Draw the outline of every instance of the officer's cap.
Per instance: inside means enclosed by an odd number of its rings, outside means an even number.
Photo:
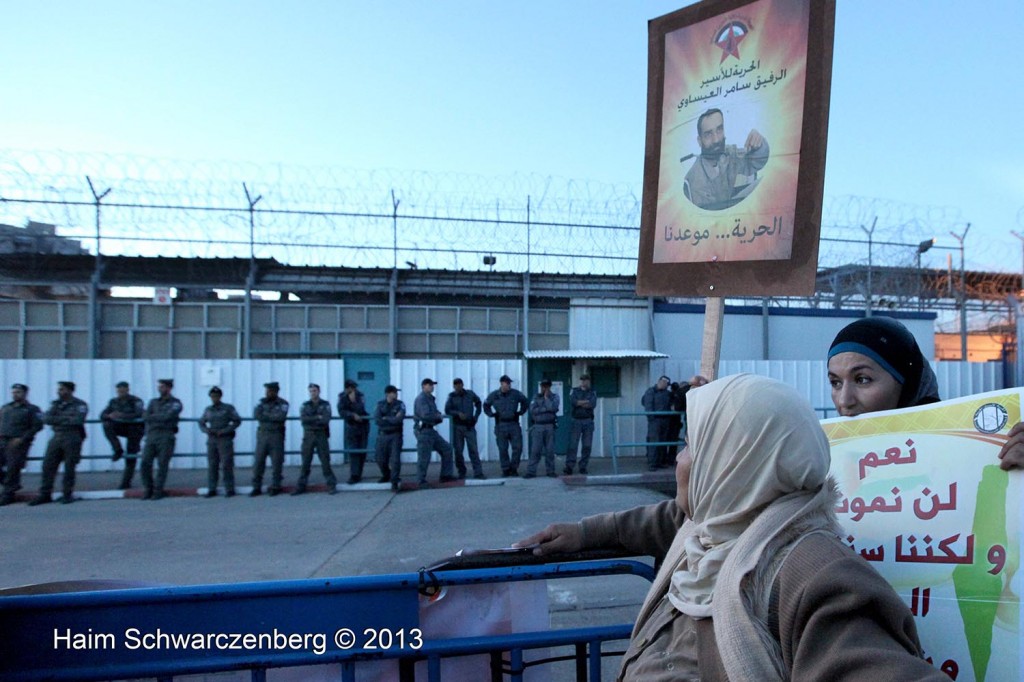
[[[509,383],[509,384],[513,383],[513,380],[507,375],[502,375],[499,380],[500,383]]]
[[[346,379],[344,383],[344,386],[346,389],[352,387],[358,387],[358,383],[355,381],[351,379]]]
[[[26,391],[27,393],[28,389],[27,385],[20,383],[14,383],[11,387],[12,390],[19,390]]]
[[[320,390],[320,386],[318,384],[314,383],[310,383],[307,388],[310,389],[316,388],[314,389]]]
[[[71,381],[59,381],[58,386],[66,388],[69,390],[74,391],[75,389],[75,383]]]
[[[384,390],[385,395],[386,394],[391,393],[397,393],[399,390],[396,386],[392,385],[387,385]]]
[[[217,386],[213,386],[209,391],[209,395],[222,395],[223,393],[221,388]]]
[[[167,378],[163,379],[159,379],[157,383],[165,385],[169,388],[173,388],[174,384],[174,380],[171,378]]]
[[[279,383],[275,381],[271,382],[268,382],[264,384],[265,388],[277,391],[280,389]]]
[[[125,381],[120,381],[114,386],[117,388],[129,388],[129,383]]]

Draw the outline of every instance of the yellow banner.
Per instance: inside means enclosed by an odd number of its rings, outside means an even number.
[[[874,566],[894,586],[914,614],[926,657],[955,680],[1020,680],[1021,662],[1018,573],[1022,522],[1021,483],[1024,473],[1000,471],[998,455],[1010,428],[1021,419],[1021,390],[1014,389],[960,398],[926,406],[852,418],[836,418],[821,422],[832,445],[832,473],[843,493],[836,510],[848,544]]]

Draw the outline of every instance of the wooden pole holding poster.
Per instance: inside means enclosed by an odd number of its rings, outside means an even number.
[[[710,297],[706,301],[704,326],[702,340],[701,365],[701,375],[709,381],[714,381],[717,377],[720,358],[724,315],[724,299],[720,297]]]
[[[808,296],[814,294],[821,219],[836,0],[705,0],[649,22],[647,134],[636,291],[638,296],[707,297],[700,371],[711,380],[718,375],[725,297]]]

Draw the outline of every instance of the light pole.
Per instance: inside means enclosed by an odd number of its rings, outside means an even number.
[[[959,242],[961,266],[960,271],[960,306],[961,348],[962,355],[961,359],[964,363],[968,360],[967,341],[966,289],[965,280],[965,261],[964,242],[971,225],[967,222],[963,235],[958,235],[951,231],[950,234]]]
[[[877,221],[877,215],[873,220],[870,231],[861,224],[861,229],[868,235],[868,259],[867,282],[866,302],[865,317],[872,317],[872,267],[873,233],[875,229]]]
[[[246,281],[244,313],[245,317],[245,325],[243,337],[244,348],[241,357],[245,359],[251,359],[252,325],[252,293],[255,283],[257,271],[255,255],[255,206],[261,200],[262,194],[254,198],[243,181],[243,188],[248,203],[249,225],[249,245],[250,249],[249,270]]]
[[[936,239],[934,237],[920,242],[917,248],[916,254],[917,266],[917,297],[919,310],[924,310],[921,299],[922,291],[922,277],[921,256],[933,247]]]
[[[100,357],[100,327],[101,319],[99,295],[103,269],[103,255],[101,245],[101,202],[110,192],[112,188],[108,188],[101,193],[97,192],[88,174],[86,179],[94,198],[95,214],[96,253],[94,270],[90,279],[89,308],[90,320],[88,338],[90,358],[96,359]]]

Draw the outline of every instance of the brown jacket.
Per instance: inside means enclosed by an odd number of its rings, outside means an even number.
[[[798,541],[787,556],[772,587],[767,626],[780,647],[783,663],[793,680],[862,680],[873,682],[949,679],[922,659],[915,623],[908,609],[885,580],[871,566],[833,536],[815,532]],[[712,619],[693,620],[673,609],[666,598],[673,568],[679,561],[679,548],[672,543],[684,517],[672,499],[659,504],[584,518],[582,522],[584,548],[611,547],[654,556],[664,562],[641,610],[618,679],[651,681],[696,679],[713,682],[728,679],[718,651]]]

